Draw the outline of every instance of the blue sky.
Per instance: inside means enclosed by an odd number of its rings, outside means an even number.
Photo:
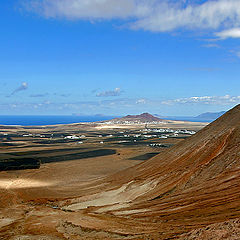
[[[0,110],[2,115],[35,114],[47,115],[51,114],[64,115],[75,113],[87,115],[97,114],[114,115],[136,114],[144,112],[156,113],[163,115],[197,115],[203,112],[227,110],[240,102],[240,0],[179,1],[169,0],[162,1],[154,0],[47,0],[2,0],[0,4],[1,28],[0,43]]]

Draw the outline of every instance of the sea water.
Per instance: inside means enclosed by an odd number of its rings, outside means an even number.
[[[44,115],[38,116],[32,116],[26,115],[22,116],[16,115],[15,116],[11,115],[4,115],[0,116],[0,125],[20,125],[24,126],[43,125],[67,124],[85,122],[92,122],[110,120],[114,118],[114,116],[79,116],[69,115],[61,116],[57,115],[53,116],[42,116]]]

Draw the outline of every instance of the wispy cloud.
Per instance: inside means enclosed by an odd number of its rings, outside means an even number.
[[[231,56],[235,56],[239,58],[240,58],[240,50],[238,49],[232,49],[230,50],[229,51],[229,52]]]
[[[133,27],[138,28],[143,28],[147,30],[158,31],[169,31],[180,28],[189,29],[211,29],[215,30],[221,27],[226,27],[239,25],[240,21],[240,8],[239,1],[233,0],[220,0],[218,1],[206,1],[200,4],[189,4],[185,5],[177,4],[172,4],[171,1],[165,1],[162,3],[157,3],[151,11],[151,15],[145,17],[139,20],[134,23]]]
[[[40,98],[45,97],[49,95],[48,93],[42,93],[38,94],[31,94],[30,97],[35,98]]]
[[[24,82],[20,85],[22,86],[20,86],[14,90],[11,94],[11,96],[21,91],[27,90],[28,88],[28,83],[26,82]]]
[[[49,0],[31,0],[29,1],[24,1],[24,5],[30,10],[36,11],[42,14],[46,17],[62,17],[70,19],[104,19],[121,18],[125,18],[131,16],[135,10],[136,5],[135,4],[135,0],[99,0],[53,0],[55,1]]]
[[[207,44],[202,45],[202,47],[209,48],[221,48],[221,46],[217,44],[211,43]]]
[[[205,109],[213,109],[219,106],[233,106],[240,103],[240,96],[233,96],[228,95],[224,96],[207,96],[195,97],[183,98],[168,100],[164,101],[155,99],[155,100],[148,99],[142,98],[138,99],[130,98],[118,98],[99,101],[58,102],[43,101],[38,103],[34,102],[31,103],[21,102],[20,101],[11,103],[0,103],[0,110],[3,112],[13,111],[21,113],[23,112],[34,113],[42,113],[43,111],[46,113],[60,113],[64,112],[66,113],[83,112],[86,114],[94,114],[98,112],[110,114],[129,113],[136,113],[146,111],[150,112],[159,110],[159,106],[162,109],[175,109],[174,112],[176,112],[176,109],[180,109],[185,106],[190,108],[204,106]]]
[[[59,97],[66,98],[72,95],[70,94],[53,93],[49,94],[51,93],[39,93],[37,94],[32,94],[28,97],[35,98],[42,98],[51,96],[55,96]]]
[[[55,93],[52,95],[66,98],[71,96],[71,94],[69,93],[64,93],[66,94],[62,93]]]
[[[227,95],[223,96],[200,96],[186,98],[182,98],[164,101],[160,102],[165,105],[184,104],[198,104],[217,105],[223,105],[236,104],[240,103],[240,96],[234,96]]]
[[[229,38],[240,38],[240,28],[231,28],[233,29],[229,29],[216,33],[216,36],[223,40]],[[240,5],[240,2],[239,3]]]
[[[140,106],[137,99],[122,98],[119,98],[115,99],[108,100],[92,101],[87,101],[65,102],[61,102],[43,101],[38,103],[34,102],[25,103],[20,101],[12,103],[0,103],[0,110],[12,109],[17,110],[29,110],[29,111],[38,109],[42,111],[42,110],[46,111],[51,110],[55,111],[59,110],[74,111],[78,111],[83,110],[87,112],[91,111],[96,112],[96,110],[109,110],[113,113],[117,111],[115,110],[130,108],[136,109],[137,106],[141,107]]]
[[[240,25],[240,4],[239,0],[192,1],[156,0],[86,0],[30,0],[25,2],[25,7],[30,11],[34,11],[39,13],[47,18],[86,19],[91,21],[96,20],[125,19],[130,28],[135,29],[142,29],[157,32],[164,32],[179,29],[186,29],[190,30],[197,29],[203,29],[216,31],[229,29],[237,29]],[[231,30],[230,32],[219,32],[216,36],[226,37],[230,34],[232,36],[238,36],[238,33]]]
[[[96,94],[97,97],[111,97],[120,96],[122,91],[121,90],[120,88],[115,88],[114,90],[106,91],[101,92]]]
[[[146,104],[147,100],[142,98],[143,99],[140,99],[136,100],[136,104]]]

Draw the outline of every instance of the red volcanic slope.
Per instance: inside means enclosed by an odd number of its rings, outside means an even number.
[[[123,118],[126,119],[126,118],[133,119],[140,119],[152,121],[157,121],[161,120],[161,119],[152,115],[148,113],[143,113],[139,115],[128,115],[125,117]]]
[[[62,203],[67,210],[78,211],[82,209],[87,220],[83,225],[87,228],[94,230],[107,232],[113,234],[129,235],[134,239],[162,239],[177,238],[183,233],[212,224],[240,217],[240,104],[190,138],[161,153],[150,160],[143,163],[108,177],[96,183],[89,188],[85,196],[81,198]],[[91,225],[88,218],[91,218]]]
[[[139,115],[128,115],[124,117],[120,118],[118,118],[112,119],[115,121],[132,121],[149,122],[160,122],[165,121],[167,120],[163,120],[148,113],[143,113]]]

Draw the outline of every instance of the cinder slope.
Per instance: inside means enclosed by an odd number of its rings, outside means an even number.
[[[126,122],[124,121],[135,122],[145,123],[156,122],[167,122],[167,120],[164,120],[154,116],[148,113],[143,113],[139,115],[128,115],[124,117],[112,119],[114,120],[111,121],[116,122]],[[107,122],[109,121],[105,121],[103,122]]]
[[[84,215],[91,217],[91,225],[87,219],[81,226],[108,232],[136,236],[136,239],[164,239],[177,236],[182,233],[211,224],[225,221],[229,219],[240,217],[240,104],[193,136],[168,150],[161,153],[152,159],[143,163],[109,177],[90,186],[85,196],[78,199],[73,199],[63,203],[65,210],[77,211],[83,209]]]

